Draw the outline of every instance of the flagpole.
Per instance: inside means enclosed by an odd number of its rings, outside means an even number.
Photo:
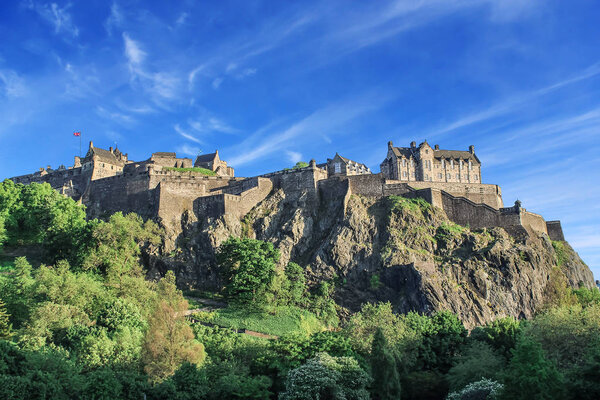
[[[80,155],[80,159],[81,157],[81,153],[82,155],[81,150],[81,146],[82,148],[81,144],[82,140],[81,137],[81,132],[79,136],[80,140],[80,150],[79,148],[80,152],[79,151]]]

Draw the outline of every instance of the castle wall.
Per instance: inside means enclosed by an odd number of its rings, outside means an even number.
[[[520,216],[521,218],[521,224],[526,227],[529,227],[537,232],[549,233],[547,231],[546,223],[542,216],[538,214],[533,213],[526,211],[522,211]]]
[[[146,218],[150,218],[156,215],[158,202],[155,190],[149,189],[149,177],[147,173],[141,172],[140,173],[127,175],[119,175],[95,180],[90,183],[89,190],[83,195],[82,202],[88,207],[88,217],[96,217],[106,214],[111,214],[118,211],[122,211],[123,213],[134,212]]]
[[[317,182],[328,178],[327,171],[313,166],[303,168],[279,171],[272,173],[261,175],[260,177],[271,179],[275,188],[280,188],[286,191],[313,190],[315,194],[318,186]]]
[[[555,221],[547,221],[546,224],[547,231],[549,236],[551,240],[563,241],[565,240],[561,224],[561,222],[557,220]]]
[[[466,183],[423,182],[410,182],[410,186],[416,189],[431,188],[442,190],[455,196],[459,196],[464,197],[476,203],[486,204],[492,208],[499,209],[503,207],[503,203],[501,194],[501,190],[498,185],[488,184]],[[387,183],[396,183],[396,181],[387,181]]]
[[[354,194],[358,194],[366,196],[379,197],[384,196],[384,178],[382,174],[366,174],[362,175],[358,175],[348,176],[347,178],[350,190]]]

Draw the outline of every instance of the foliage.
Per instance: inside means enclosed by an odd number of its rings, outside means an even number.
[[[557,265],[560,267],[566,264],[567,263],[569,258],[567,253],[567,249],[565,245],[565,242],[561,241],[552,241],[552,246],[553,246],[556,258]]]
[[[461,390],[449,394],[446,400],[494,400],[499,399],[503,389],[503,385],[493,380],[484,378],[476,382],[474,382],[468,385]]]
[[[456,391],[466,386],[471,383],[479,381],[483,378],[494,379],[498,379],[504,366],[505,360],[489,344],[477,341],[474,341],[467,347],[457,359],[456,363],[449,371],[447,375],[450,390]]]
[[[322,321],[328,326],[333,327],[338,325],[339,321],[336,304],[333,298],[334,290],[335,288],[333,284],[327,281],[322,281],[316,288],[313,293],[310,300],[309,309]]]
[[[448,311],[439,311],[430,317],[413,313],[407,314],[407,323],[421,338],[418,348],[418,362],[421,367],[426,370],[437,370],[445,374],[452,365],[454,357],[458,354],[461,347],[464,343],[467,335],[467,332],[462,323],[455,315]]]
[[[306,283],[306,279],[303,268],[294,262],[289,262],[285,269],[285,279],[281,286],[281,297],[283,297],[284,303],[291,305],[303,305],[305,302],[305,297],[307,289]]]
[[[137,215],[133,213],[125,215],[118,212],[111,216],[107,222],[97,222],[92,230],[91,239],[93,246],[91,252],[86,258],[83,265],[86,270],[97,271],[105,275],[109,282],[122,289],[124,275],[141,275],[141,269],[139,257],[142,245],[157,245],[160,241],[162,232],[155,223],[149,220],[145,222]]]
[[[188,362],[198,365],[204,360],[205,354],[203,345],[195,340],[193,332],[182,313],[187,310],[188,306],[187,302],[180,293],[176,290],[174,274],[170,270],[161,281],[159,288],[160,299],[148,322],[148,330],[144,339],[142,358],[146,372],[152,381],[160,381],[173,374],[178,367],[184,362]]]
[[[12,335],[12,325],[10,322],[9,315],[7,312],[6,307],[4,303],[0,297],[0,340],[9,339]]]
[[[300,399],[304,400],[335,399],[351,399],[355,400],[370,399],[366,387],[369,382],[369,376],[361,369],[356,360],[350,357],[332,357],[325,353],[319,353],[312,359],[289,373],[286,383],[286,390],[278,396],[280,400],[291,400]]]
[[[275,276],[275,265],[280,256],[278,250],[274,249],[272,243],[263,242],[258,240],[246,238],[240,239],[231,237],[221,245],[216,256],[224,284],[224,292],[227,297],[242,304],[251,304],[259,307],[265,305],[268,297],[268,293]]]
[[[524,336],[518,340],[516,347],[513,351],[513,356],[505,372],[504,377],[505,389],[504,387],[503,398],[508,399],[522,400],[538,399],[542,400],[561,399],[565,396],[563,375],[559,372],[554,364],[546,358],[540,344],[531,338]]]
[[[581,288],[573,290],[573,293],[577,298],[578,303],[585,307],[593,305],[600,305],[600,291],[597,287],[589,288],[581,287]]]
[[[543,303],[538,310],[542,312],[547,309],[554,307],[568,306],[576,304],[578,301],[577,297],[573,294],[567,279],[563,271],[558,267],[554,267],[550,273],[549,279],[543,293]]]
[[[162,167],[163,170],[171,171],[184,172],[196,172],[209,176],[216,176],[216,172],[213,171],[205,168],[197,167],[184,168],[176,167]]]
[[[400,196],[393,195],[387,197],[388,206],[391,212],[397,212],[401,211],[410,213],[416,216],[422,217],[429,214],[432,208],[431,204],[425,200],[419,197],[413,199]]]
[[[280,335],[293,332],[309,334],[324,329],[323,325],[315,315],[308,310],[304,310],[294,306],[281,306],[274,309],[274,312],[269,313],[254,309],[250,309],[234,305],[226,308],[215,311],[208,322],[214,323],[220,326],[238,329],[247,329],[273,335]]]
[[[374,400],[394,400],[400,398],[401,390],[401,386],[400,379],[396,362],[394,355],[388,346],[386,339],[381,328],[378,328],[372,341],[371,360],[371,375],[373,379],[371,392]]]
[[[500,353],[507,359],[510,358],[511,350],[514,349],[518,336],[521,330],[521,326],[520,322],[512,317],[503,317],[495,320],[483,326],[476,327],[471,333],[470,338],[487,343]]]
[[[299,169],[304,168],[309,166],[308,162],[300,161],[296,163],[292,169]]]

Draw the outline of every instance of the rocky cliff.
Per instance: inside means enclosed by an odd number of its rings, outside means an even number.
[[[337,303],[351,311],[357,310],[364,301],[390,301],[399,312],[415,311],[424,312],[446,309],[458,314],[468,328],[503,316],[530,317],[541,303],[545,287],[553,268],[559,267],[571,285],[591,287],[594,283],[592,273],[566,242],[552,243],[547,237],[523,230],[509,233],[501,228],[474,231],[450,222],[443,211],[420,199],[408,199],[401,197],[374,198],[355,196],[347,198],[321,195],[306,191],[287,193],[275,190],[245,216],[243,220],[230,216],[214,219],[198,219],[191,213],[185,214],[176,240],[177,248],[166,256],[148,259],[152,273],[159,274],[168,268],[176,271],[181,284],[208,288],[218,286],[218,273],[214,260],[215,249],[231,235],[251,237],[272,242],[281,252],[281,266],[292,260],[305,267],[312,283],[325,279],[335,282]]]

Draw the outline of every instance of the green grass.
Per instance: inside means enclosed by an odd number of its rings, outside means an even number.
[[[196,315],[201,320],[225,327],[236,329],[245,329],[278,336],[291,333],[312,333],[322,331],[325,327],[312,312],[294,307],[279,307],[275,314],[264,312],[249,310],[245,308],[230,306],[229,307],[209,313],[200,313]]]
[[[552,241],[552,245],[555,251],[557,263],[559,267],[563,266],[568,260],[568,256],[567,251],[563,242],[561,241]]]
[[[163,167],[162,169],[164,170],[182,172],[198,172],[204,175],[211,176],[216,176],[216,173],[213,171],[208,169],[197,167],[186,168],[168,167]]]
[[[424,214],[431,210],[431,204],[425,200],[421,198],[408,198],[401,196],[392,195],[387,197],[391,211],[404,210],[410,212],[414,214]]]

